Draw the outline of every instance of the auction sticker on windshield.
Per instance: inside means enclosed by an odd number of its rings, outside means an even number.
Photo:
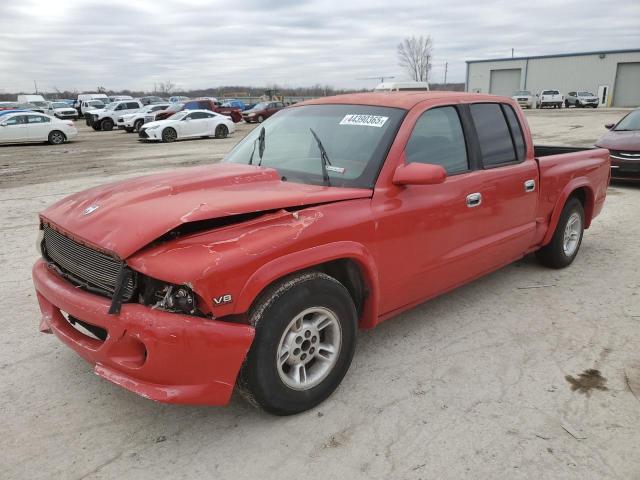
[[[340,125],[370,126],[380,128],[385,124],[389,117],[383,116],[372,115],[354,114],[348,114],[340,121]]]

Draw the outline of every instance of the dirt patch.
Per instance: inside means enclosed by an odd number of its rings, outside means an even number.
[[[592,390],[598,390],[605,391],[609,389],[605,386],[607,379],[601,375],[601,371],[594,369],[588,369],[578,375],[577,378],[570,375],[564,377],[571,386],[571,390],[590,396]]]

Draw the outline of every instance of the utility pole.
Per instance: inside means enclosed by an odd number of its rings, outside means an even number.
[[[511,58],[514,58],[514,48],[512,48],[511,51]]]
[[[36,80],[34,79],[35,94],[39,93],[38,92]]]
[[[445,88],[447,84],[447,79],[448,63],[449,62],[445,61],[444,79],[444,84]]]

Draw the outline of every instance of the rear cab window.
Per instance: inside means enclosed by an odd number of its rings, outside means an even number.
[[[470,105],[470,113],[475,127],[483,168],[492,168],[524,161],[526,150],[523,133],[516,115],[510,105],[494,103],[479,103]]]

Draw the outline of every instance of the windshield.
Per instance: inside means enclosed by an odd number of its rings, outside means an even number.
[[[39,107],[46,107],[49,105],[46,102],[42,101],[31,101],[33,102],[29,102],[33,105],[35,105]]]
[[[532,92],[524,90],[521,90],[519,91],[514,92],[514,95],[521,96],[530,96]]]
[[[261,102],[252,107],[252,110],[257,110],[266,109],[269,104],[268,102]]]
[[[104,105],[101,101],[93,100],[95,101],[90,101],[86,103],[90,106],[103,107]]]
[[[556,90],[547,90],[542,92],[543,95],[557,95],[560,93]]]
[[[114,110],[118,105],[118,103],[114,102],[112,102],[108,104],[103,108],[106,110]]]
[[[330,161],[328,171],[331,186],[343,187],[372,188],[390,145],[405,114],[404,110],[386,107],[354,105],[309,105],[282,110],[264,123],[264,154],[260,162],[258,141],[262,128],[256,128],[227,155],[224,162],[248,164],[251,158],[253,164],[275,168],[284,180],[305,184],[322,185],[323,180],[321,152],[312,130],[321,142]]]
[[[189,111],[180,111],[167,118],[170,120],[180,120],[191,112]]]
[[[583,92],[578,92],[578,96],[583,96],[594,97],[595,95],[593,93],[585,91],[581,91]]]
[[[52,105],[53,108],[68,108],[69,106],[69,105],[63,102],[53,102]]]
[[[616,131],[640,131],[640,110],[634,110],[621,120],[618,124],[614,129]]]

